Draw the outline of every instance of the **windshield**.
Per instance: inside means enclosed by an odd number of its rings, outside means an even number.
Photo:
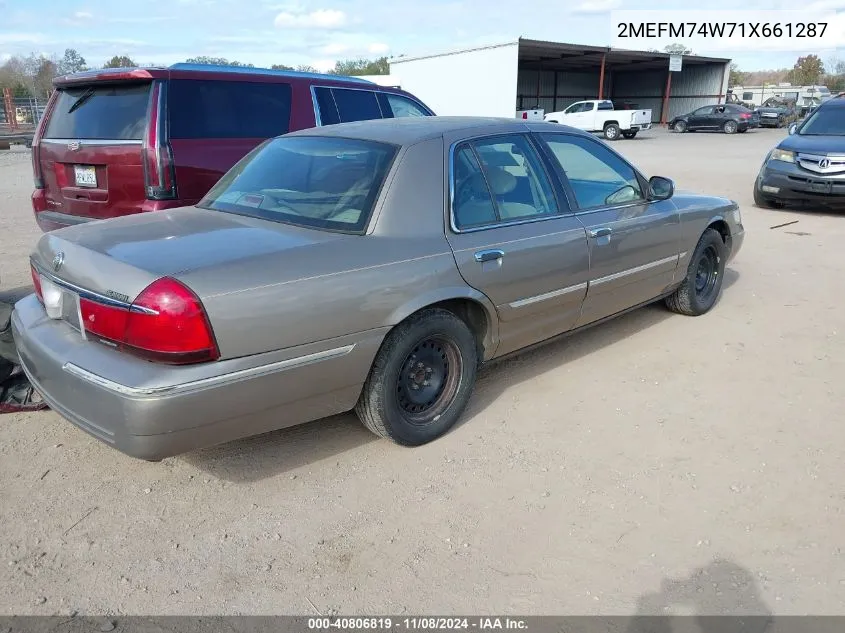
[[[360,233],[366,225],[383,182],[397,150],[395,146],[374,142],[341,138],[304,136],[277,138],[266,142],[245,157],[214,186],[198,206],[203,208],[245,215],[307,227]]]
[[[144,84],[98,85],[73,87],[60,89],[45,134],[45,138],[60,139],[141,140],[146,126],[150,84]]]
[[[799,132],[800,135],[833,135],[840,136],[845,135],[845,116],[843,116],[842,108],[832,108],[828,107],[814,111],[802,126]]]

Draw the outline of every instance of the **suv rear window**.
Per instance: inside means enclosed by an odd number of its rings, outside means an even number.
[[[45,138],[58,139],[137,140],[141,140],[145,129],[149,99],[150,83],[135,84],[75,86],[59,90],[58,98],[46,129]]]
[[[294,136],[277,138],[266,142],[247,155],[216,184],[198,205],[203,208],[252,216],[274,221],[314,228],[351,232],[361,232],[367,223],[380,190],[397,150],[395,146],[382,143],[331,137]]]
[[[286,83],[265,83],[236,81],[170,80],[168,88],[169,137],[173,139],[270,138],[289,132],[291,105],[291,86]]]

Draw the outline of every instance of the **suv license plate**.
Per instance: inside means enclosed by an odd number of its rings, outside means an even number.
[[[75,165],[74,167],[75,181],[77,186],[82,187],[97,187],[97,180],[95,167],[89,166]]]

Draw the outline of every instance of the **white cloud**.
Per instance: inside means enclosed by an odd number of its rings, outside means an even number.
[[[336,63],[335,60],[325,59],[321,60],[317,60],[310,63],[316,69],[321,72],[326,72],[333,69]]]
[[[73,14],[73,18],[77,20],[89,20],[94,18],[94,15],[92,13],[85,11],[78,11]]]
[[[322,54],[331,56],[332,55],[340,55],[350,50],[349,46],[345,44],[337,42],[333,42],[321,48]]]
[[[377,42],[373,42],[368,47],[368,53],[380,55],[387,53],[390,49],[389,45],[383,43]]]
[[[347,15],[342,11],[334,9],[321,9],[308,13],[300,13],[282,12],[277,15],[274,22],[275,26],[279,28],[325,29],[334,29],[342,27],[347,23]]]
[[[836,11],[845,9],[845,0],[817,0],[804,7],[803,10],[810,12]]]
[[[572,13],[581,14],[597,14],[606,13],[619,8],[621,4],[620,0],[585,0],[572,9]]]

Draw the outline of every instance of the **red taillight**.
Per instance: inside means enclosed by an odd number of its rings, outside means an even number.
[[[124,342],[127,324],[130,311],[126,308],[110,306],[80,297],[80,310],[83,324],[86,332],[116,344]]]
[[[33,171],[34,187],[38,190],[44,189],[44,183],[41,163],[40,158],[40,143],[37,136],[33,139],[32,148],[32,161]]]
[[[31,274],[36,296],[42,304],[44,303],[42,290],[40,276],[35,267],[31,263]]]
[[[749,119],[753,116],[749,113],[741,113],[740,116],[741,119]]]
[[[172,154],[169,144],[163,138],[161,122],[162,116],[162,88],[160,83],[154,83],[152,89],[147,130],[144,141],[144,172],[146,197],[151,200],[161,200],[172,199],[176,197],[176,190]]]
[[[196,295],[178,281],[164,277],[146,288],[129,308],[107,305],[86,299],[79,300],[85,331],[132,354],[154,361],[172,364],[185,364],[217,360],[219,354],[213,334],[202,304]]]

